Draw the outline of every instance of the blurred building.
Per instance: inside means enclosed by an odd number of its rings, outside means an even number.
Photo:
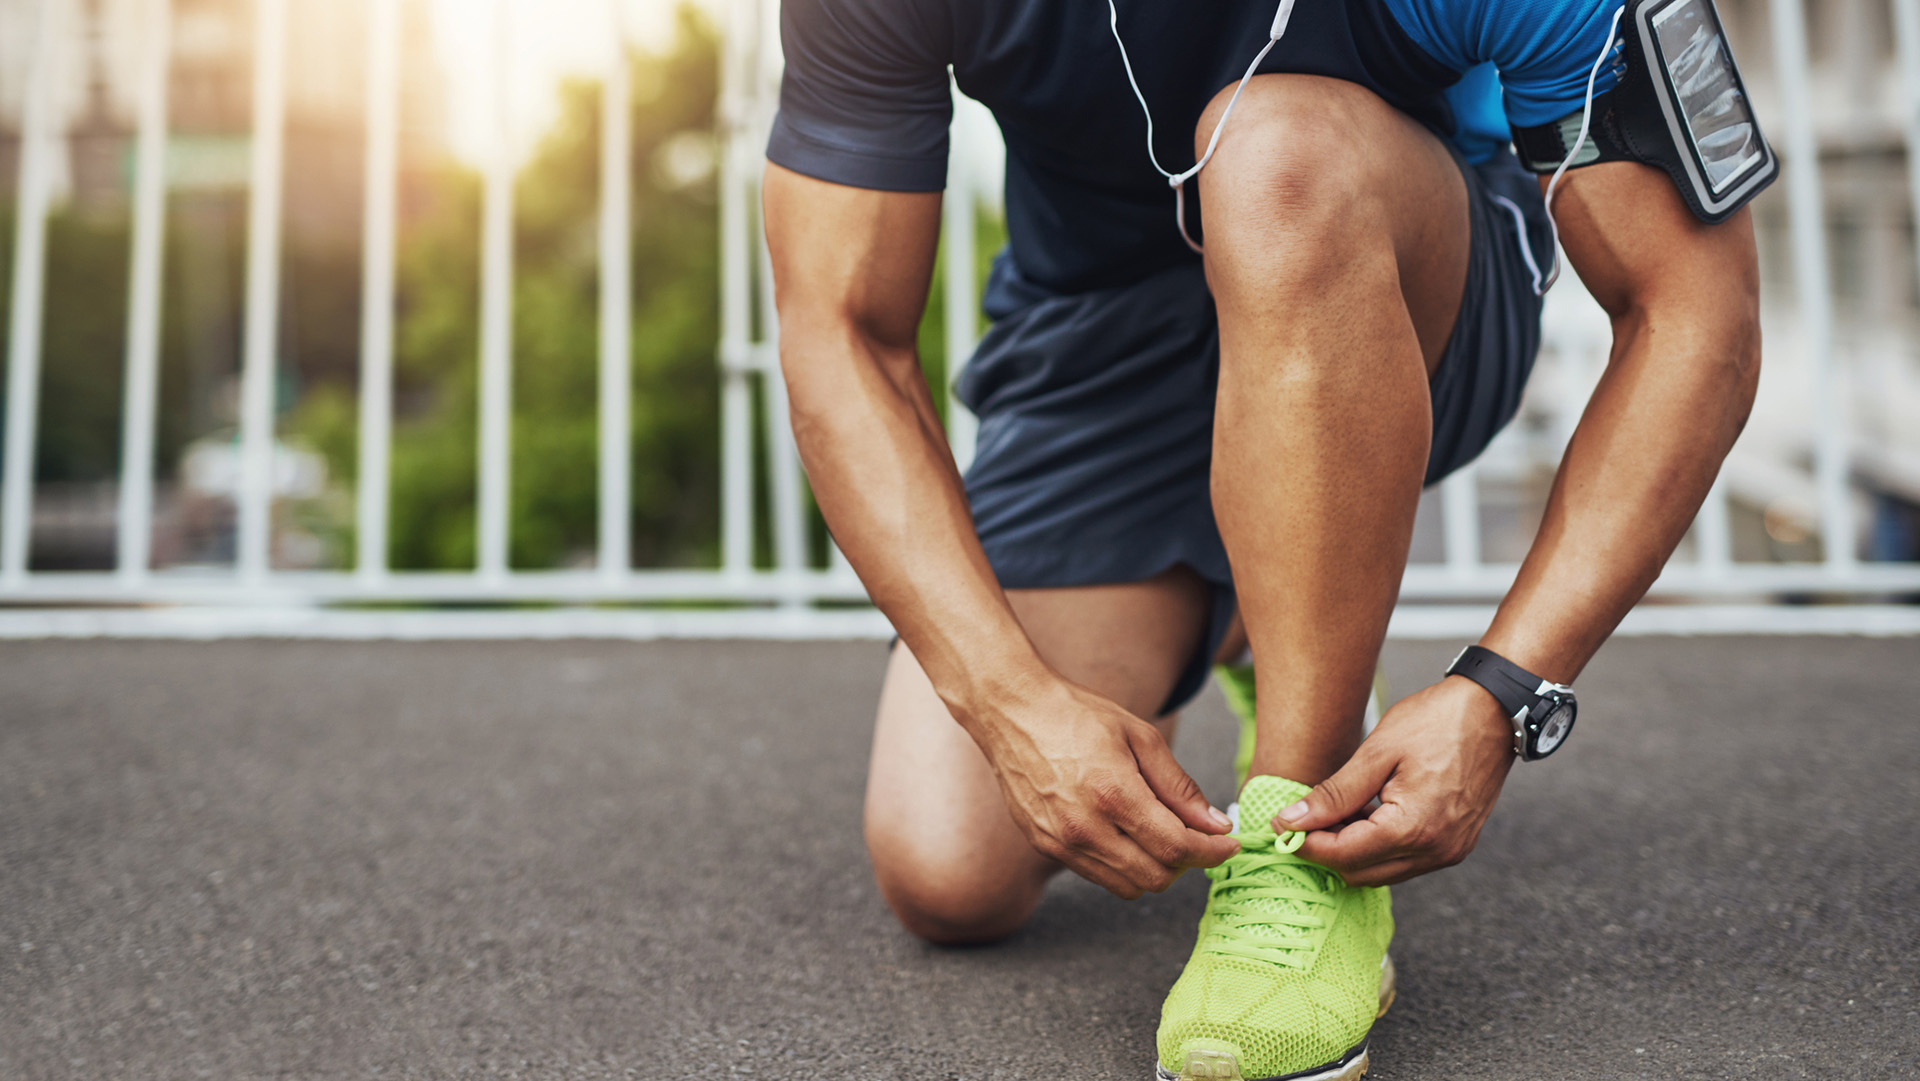
[[[171,0],[167,165],[169,228],[165,293],[178,356],[167,377],[178,381],[179,419],[191,441],[178,460],[162,461],[154,544],[161,562],[217,562],[231,558],[231,493],[195,483],[207,470],[193,466],[230,453],[240,356],[240,311],[253,108],[255,0]],[[367,0],[289,0],[286,84],[281,353],[283,395],[297,393],[304,369],[350,366],[355,358],[351,317],[313,316],[316,289],[337,309],[354,287],[363,210],[369,13]],[[56,65],[55,115],[63,152],[55,155],[55,203],[100,228],[123,228],[130,213],[142,42],[146,40],[145,0],[65,0]],[[423,208],[430,179],[448,158],[446,90],[430,36],[430,0],[401,0],[400,203],[403,220]],[[45,480],[35,491],[34,562],[43,569],[110,566],[115,525],[114,478]],[[11,202],[18,187],[22,116],[41,0],[0,0],[0,207]]]
[[[289,0],[286,136],[286,227],[293,242],[358,233],[364,153],[368,5],[362,0]],[[55,105],[66,149],[56,168],[58,195],[90,213],[124,213],[128,200],[144,5],[138,0],[68,0]],[[169,86],[169,187],[176,192],[244,191],[252,116],[254,13],[253,0],[172,0],[172,53]],[[429,5],[423,0],[403,0],[401,140],[403,177],[437,165],[448,153],[444,80],[430,45]],[[10,197],[17,185],[21,115],[39,0],[0,0],[0,197]]]
[[[1805,5],[1812,65],[1810,106],[1819,148],[1835,312],[1834,354],[1850,428],[1863,557],[1877,559],[1920,559],[1920,314],[1920,274],[1907,140],[1910,111],[1896,53],[1890,0],[1816,0]],[[1811,382],[1794,293],[1796,278],[1784,183],[1755,204],[1766,290],[1769,371],[1749,429],[1727,470],[1728,488],[1748,518],[1746,558],[1807,558],[1815,553],[1813,496],[1802,468],[1811,461]],[[1777,144],[1784,135],[1774,73],[1775,59],[1767,0],[1717,0],[1763,117]]]

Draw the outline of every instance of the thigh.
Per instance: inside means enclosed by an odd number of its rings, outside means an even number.
[[[940,875],[942,888],[1016,893],[1036,888],[1058,865],[1034,852],[1010,817],[988,761],[946,709],[905,644],[895,648],[882,692],[876,725],[866,803],[867,838],[884,888],[891,877]],[[1010,602],[1042,657],[1062,675],[1107,696],[1138,716],[1154,717],[1202,642],[1211,596],[1210,587],[1189,569],[1177,568],[1151,580],[1135,584],[1009,591]],[[1170,737],[1174,718],[1158,722]]]

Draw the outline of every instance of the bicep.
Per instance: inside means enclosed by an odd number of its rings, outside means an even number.
[[[911,350],[929,286],[945,177],[952,104],[946,65],[950,32],[935,0],[783,0],[780,25],[786,61],[763,189],[764,215],[782,324],[788,334],[852,332],[891,351]]]
[[[1757,317],[1758,267],[1750,208],[1717,225],[1707,225],[1694,217],[1665,172],[1634,162],[1609,162],[1570,170],[1561,181],[1553,207],[1565,255],[1593,295],[1612,316],[1669,305],[1697,313],[1704,320],[1719,313],[1744,319]]]
[[[790,335],[832,327],[851,329],[887,348],[911,350],[927,300],[938,237],[941,197],[939,193],[878,191],[827,182],[769,163],[763,185],[763,211],[775,282],[775,296],[784,331]]]

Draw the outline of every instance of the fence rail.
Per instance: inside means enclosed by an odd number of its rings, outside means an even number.
[[[151,567],[164,206],[170,2],[143,0],[116,570],[96,573],[28,571],[48,218],[59,134],[53,97],[78,0],[36,0],[37,34],[24,108],[9,324],[5,456],[0,472],[0,605],[33,617],[12,627],[80,626],[48,612],[69,605],[169,605],[254,613],[232,625],[260,625],[261,613],[365,602],[729,603],[778,608],[794,633],[842,634],[862,622],[818,605],[858,604],[865,594],[838,551],[813,549],[804,481],[786,417],[767,255],[754,221],[759,167],[779,83],[777,0],[726,0],[720,96],[720,200],[721,562],[710,571],[632,568],[629,546],[630,225],[627,39],[617,0],[607,3],[609,53],[601,114],[599,562],[591,571],[516,571],[508,565],[513,181],[503,77],[495,79],[494,136],[482,170],[477,565],[471,573],[412,573],[388,567],[402,0],[369,0],[356,567],[338,572],[276,570],[272,564],[274,421],[289,0],[257,0],[244,310],[236,564],[230,573]],[[1807,623],[1872,630],[1907,624],[1874,601],[1920,593],[1920,564],[1860,561],[1854,521],[1854,445],[1834,352],[1834,315],[1802,0],[1768,0],[1796,283],[1797,341],[1815,390],[1811,481],[1823,559],[1799,564],[1735,561],[1726,484],[1716,487],[1693,530],[1694,560],[1672,564],[1652,590],[1663,601],[1723,614],[1725,603],[1810,595],[1850,602]],[[1471,466],[1444,482],[1438,502],[1445,559],[1409,567],[1401,596],[1413,604],[1471,605],[1477,619],[1511,582],[1516,567],[1483,558],[1480,472]],[[942,250],[947,357],[966,358],[976,343],[975,217],[986,191],[965,164],[984,150],[976,127],[957,126]],[[1893,0],[1907,150],[1920,146],[1920,0]],[[482,0],[496,73],[512,62],[503,0]],[[1563,335],[1562,362],[1590,368],[1605,361],[1605,335]],[[755,566],[756,482],[766,483],[774,565]],[[973,418],[955,403],[948,418],[953,450],[964,466],[972,453]],[[1577,416],[1579,401],[1558,403],[1562,417]],[[1920,170],[1913,171],[1912,201],[1920,209]],[[1395,626],[1424,625],[1416,612]]]

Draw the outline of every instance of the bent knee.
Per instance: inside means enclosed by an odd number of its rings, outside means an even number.
[[[1287,213],[1289,221],[1316,210],[1340,211],[1375,194],[1381,176],[1372,151],[1380,142],[1398,137],[1411,121],[1370,91],[1344,80],[1308,75],[1262,75],[1250,80],[1222,134],[1215,155],[1202,173],[1210,218],[1217,203],[1230,214],[1246,206]],[[1235,92],[1231,86],[1218,93],[1203,114],[1195,132],[1196,155],[1203,155]]]
[[[1322,280],[1341,263],[1359,254],[1393,256],[1397,233],[1405,229],[1406,206],[1434,199],[1433,185],[1448,183],[1457,171],[1442,142],[1368,89],[1343,80],[1307,75],[1261,75],[1251,80],[1222,133],[1215,155],[1202,172],[1199,193],[1204,216],[1209,269],[1236,269],[1257,275],[1263,283]],[[1196,130],[1197,153],[1202,153],[1234,92],[1230,86],[1214,97]]]
[[[901,924],[911,933],[930,942],[945,945],[979,944],[1005,938],[1023,925],[1037,905],[1044,886],[1044,876],[1015,872],[974,861],[870,837],[869,846],[880,891]]]

